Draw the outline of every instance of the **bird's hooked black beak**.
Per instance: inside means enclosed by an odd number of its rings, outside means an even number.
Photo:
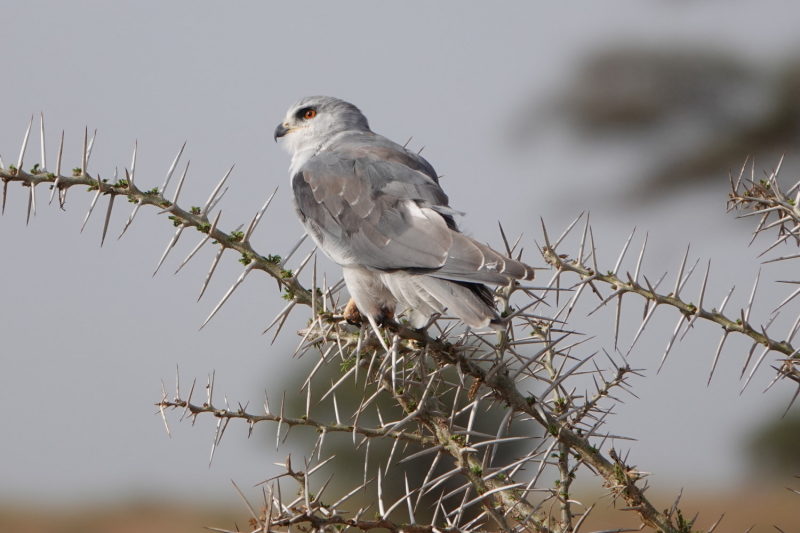
[[[274,132],[274,139],[277,143],[277,139],[286,135],[289,131],[289,129],[285,127],[283,123],[280,123],[276,128]]]

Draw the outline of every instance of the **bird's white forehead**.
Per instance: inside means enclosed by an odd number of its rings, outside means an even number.
[[[317,111],[326,113],[334,117],[345,119],[349,122],[358,123],[368,127],[367,121],[360,109],[354,105],[340,99],[328,96],[311,96],[302,98],[292,105],[287,112],[287,119],[291,119],[296,116],[297,112],[305,108],[313,108]]]
[[[346,103],[332,97],[318,96],[312,96],[310,97],[305,97],[300,99],[290,106],[287,112],[287,116],[293,116],[301,109],[309,107],[316,108],[335,107],[336,102],[344,104]]]

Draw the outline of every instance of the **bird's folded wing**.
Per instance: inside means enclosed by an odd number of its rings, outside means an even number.
[[[378,270],[437,269],[446,262],[452,243],[452,234],[443,216],[429,207],[428,201],[435,200],[437,185],[427,176],[404,165],[388,161],[372,161],[366,158],[346,159],[337,154],[323,153],[310,159],[293,178],[292,183],[297,208],[306,224],[320,228],[322,249],[331,248],[347,251],[359,265]]]
[[[534,271],[522,263],[508,258],[458,232],[455,228],[445,195],[430,176],[395,160],[376,159],[373,154],[365,155],[362,148],[358,154],[350,152],[324,152],[310,159],[292,179],[297,208],[307,227],[319,228],[322,250],[344,252],[358,265],[381,271],[404,270],[416,271],[451,280],[505,285],[510,279],[532,279]],[[349,158],[350,154],[362,157]]]

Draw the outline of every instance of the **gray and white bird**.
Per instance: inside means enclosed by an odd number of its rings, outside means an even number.
[[[425,159],[386,138],[371,131],[367,119],[356,106],[333,97],[315,96],[304,98],[292,105],[274,133],[275,140],[282,137],[292,158],[289,170],[296,212],[306,231],[330,259],[342,266],[346,284],[352,299],[345,312],[347,318],[358,317],[352,304],[373,326],[394,315],[400,303],[413,327],[422,327],[433,314],[448,310],[472,328],[505,327],[496,310],[492,293],[485,285],[506,285],[514,279],[533,279],[534,269],[520,262],[510,259],[461,233],[453,219],[458,212],[452,209],[433,168]]]

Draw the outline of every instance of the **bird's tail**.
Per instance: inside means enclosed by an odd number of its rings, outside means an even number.
[[[422,327],[434,312],[442,312],[445,308],[473,328],[493,327],[503,329],[502,320],[495,309],[491,293],[484,284],[449,280],[425,275],[410,275],[401,283],[393,283],[390,289],[411,311],[409,319],[414,327]],[[396,293],[395,288],[399,289]]]
[[[430,275],[452,280],[483,283],[493,285],[506,285],[511,279],[526,280],[534,279],[534,269],[528,265],[505,256],[487,246],[459,233],[452,232],[453,242],[444,265]]]

